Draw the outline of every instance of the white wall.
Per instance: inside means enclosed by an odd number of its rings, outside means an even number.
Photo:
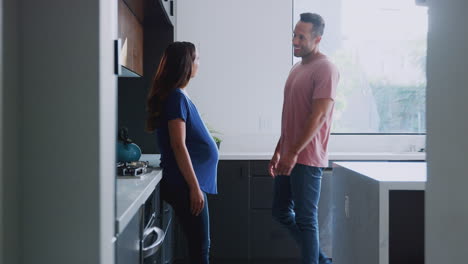
[[[468,19],[466,15],[468,8],[468,2],[460,0],[428,0],[429,6],[429,25],[427,71],[428,80],[427,95],[427,143],[428,179],[426,191],[426,263],[430,264],[449,263],[466,263],[468,258],[466,250],[468,246],[468,200],[467,196],[468,176],[466,165],[468,161],[468,122],[466,117],[468,110],[468,70],[467,66],[468,58]]]
[[[200,67],[199,74],[190,84],[187,90],[206,122],[215,129],[223,133],[222,151],[273,151],[280,134],[280,122],[284,85],[292,63],[291,37],[292,33],[292,0],[242,0],[234,1],[202,0],[198,1],[186,0],[179,0],[177,4],[176,39],[190,41],[196,44],[200,52]]]
[[[223,0],[178,0],[176,8],[177,18],[175,31],[176,39],[194,42],[200,50],[201,60],[199,75],[191,81],[187,90],[208,125],[222,133],[221,152],[267,152],[272,153],[279,137],[284,84],[291,68],[293,60],[291,46],[292,29],[298,19],[298,13],[307,11],[321,13],[326,18],[339,10],[340,0],[334,0],[326,5],[320,5],[318,1],[303,0],[295,2],[293,11],[293,0],[241,0],[237,1]],[[330,140],[329,152],[405,152],[413,145],[418,149],[425,147],[425,136],[351,136],[333,135]],[[334,48],[331,43],[339,43],[340,25],[333,21],[328,24],[321,48],[326,52]],[[307,8],[317,3],[314,11]]]
[[[1,152],[2,165],[2,179],[0,187],[3,191],[1,202],[4,219],[1,226],[5,254],[0,255],[1,263],[15,264],[20,263],[114,263],[114,253],[112,241],[114,232],[115,141],[116,121],[116,77],[113,73],[113,40],[117,36],[116,2],[111,0],[51,1],[17,0],[3,0],[4,25],[2,61],[4,69],[1,125],[3,129]]]

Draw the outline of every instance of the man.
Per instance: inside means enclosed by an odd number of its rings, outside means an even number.
[[[319,246],[318,215],[318,206],[323,168],[328,166],[327,146],[332,119],[336,89],[339,79],[339,74],[337,69],[319,49],[319,44],[321,40],[325,24],[323,19],[319,14],[303,13],[295,27],[293,36],[294,56],[302,58],[300,62],[294,65],[285,84],[281,136],[269,165],[269,173],[274,179],[273,217],[283,225],[287,227],[301,248],[302,264],[328,264],[333,262],[321,252]]]

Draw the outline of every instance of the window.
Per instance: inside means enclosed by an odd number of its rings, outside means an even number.
[[[339,68],[341,77],[336,100],[334,121],[332,133],[426,133],[425,110],[426,75],[425,70],[426,61],[427,7],[418,6],[411,0],[295,0],[294,5],[295,22],[299,20],[299,14],[305,12],[319,13],[324,17],[326,24],[324,36],[320,48]]]

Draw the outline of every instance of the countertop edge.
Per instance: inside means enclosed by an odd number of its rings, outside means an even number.
[[[138,195],[131,203],[129,207],[125,209],[121,215],[116,215],[116,228],[117,234],[120,234],[125,228],[133,217],[137,212],[141,205],[143,205],[148,198],[154,190],[155,188],[162,178],[162,169],[154,169],[149,175],[155,173],[156,175],[154,177]],[[133,180],[131,179],[121,179],[124,180]]]
[[[404,160],[413,161],[421,161],[426,160],[426,153],[402,153],[380,152],[330,152],[328,156],[330,161],[389,161],[387,160],[396,161],[406,161]],[[236,153],[220,152],[219,156],[219,160],[270,160],[272,156],[272,153],[241,153],[243,152]]]
[[[329,160],[333,162],[336,161],[426,161],[426,153],[413,152],[407,153],[378,152],[377,152],[329,152]],[[222,152],[222,150],[219,154],[219,160],[270,160],[272,156],[272,153],[266,152]],[[158,166],[160,154],[143,154],[141,160],[151,160],[149,161]]]
[[[374,171],[364,170],[360,168],[356,168],[355,165],[362,164],[368,168],[368,166],[377,166],[384,165],[393,167],[396,169],[382,168],[387,169],[384,174],[390,172],[394,175],[399,174],[401,171],[402,165],[406,167],[410,164],[414,164],[413,169],[415,165],[416,166],[424,166],[427,162],[415,162],[417,163],[409,162],[387,162],[383,161],[381,162],[334,162],[332,166],[334,170],[335,169],[339,168],[353,173],[366,178],[372,181],[376,181],[381,187],[394,190],[424,190],[426,185],[427,177],[426,179],[427,171],[423,168],[419,170],[423,176],[419,176],[419,178],[406,178],[406,176],[404,181],[400,178],[393,179],[388,179],[380,177],[375,177],[376,172]],[[397,169],[399,165],[400,170]],[[414,170],[410,171],[414,173]]]

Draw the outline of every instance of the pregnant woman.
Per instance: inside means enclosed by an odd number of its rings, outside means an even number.
[[[218,159],[218,150],[215,143],[186,90],[188,83],[197,73],[199,62],[198,54],[194,45],[189,42],[176,42],[169,45],[166,49],[161,60],[147,99],[147,108],[148,116],[146,126],[147,131],[152,132],[156,131],[158,141],[161,152],[161,166],[163,170],[163,177],[161,183],[162,198],[172,206],[187,238],[191,264],[205,264],[209,263],[210,238],[207,194],[217,194],[216,178]]]

